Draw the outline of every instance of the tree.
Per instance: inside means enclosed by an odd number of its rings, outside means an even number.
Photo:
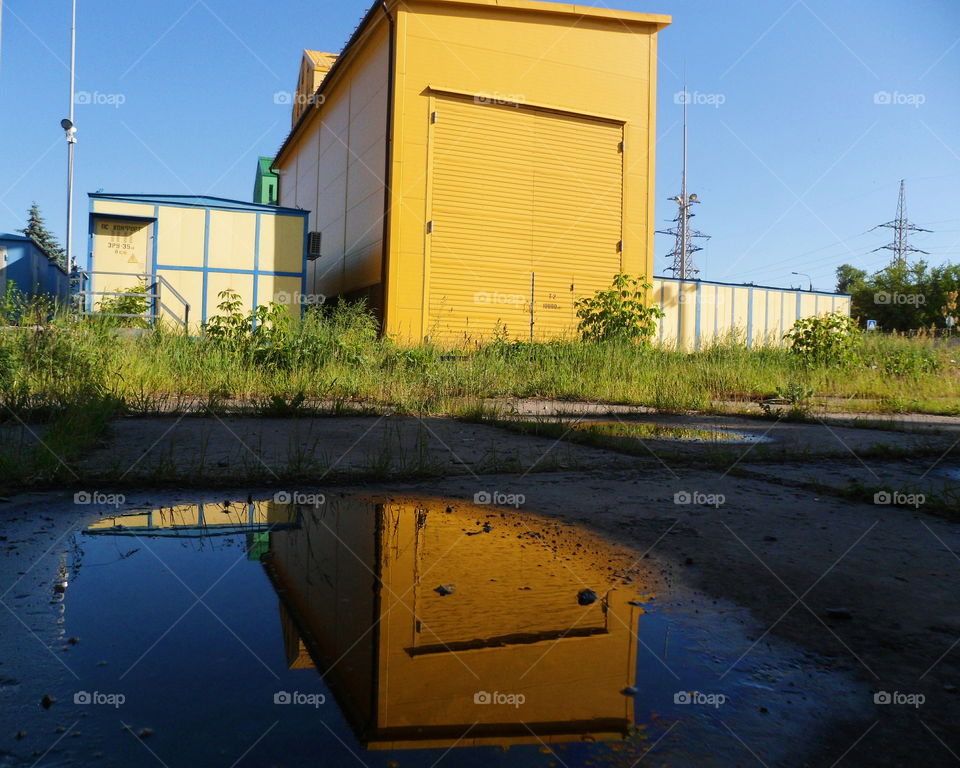
[[[67,268],[65,251],[52,233],[48,230],[37,203],[33,201],[28,216],[28,222],[26,227],[17,231],[32,239],[41,251],[65,269]]]
[[[843,264],[837,268],[836,272],[837,276],[837,293],[853,294],[854,290],[861,288],[867,277],[867,272],[847,264]]]
[[[954,292],[960,291],[960,265],[947,264],[931,268],[923,259],[911,264],[893,262],[871,275],[846,263],[837,268],[837,291],[852,294],[852,315],[863,321],[874,318],[882,329],[903,331],[934,327],[945,327],[945,317],[955,314],[955,304],[951,298]]]
[[[655,332],[657,319],[664,317],[663,311],[658,306],[648,306],[644,298],[652,286],[642,278],[621,273],[614,276],[610,289],[596,291],[593,296],[580,299],[574,304],[579,321],[579,330],[583,339],[589,341],[625,341],[646,345]]]

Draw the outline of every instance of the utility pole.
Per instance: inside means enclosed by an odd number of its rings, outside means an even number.
[[[929,255],[928,252],[916,248],[908,244],[908,233],[913,232],[933,232],[931,230],[918,227],[907,220],[905,201],[905,182],[901,179],[896,218],[889,222],[875,226],[870,231],[880,228],[889,228],[894,230],[894,241],[871,252],[887,249],[894,253],[894,263],[900,266],[905,266],[907,255],[911,253],[919,253]]]
[[[687,105],[689,101],[689,94],[684,83],[683,96],[683,125],[681,194],[668,199],[678,204],[678,216],[672,220],[675,225],[672,229],[657,230],[657,233],[674,235],[675,239],[674,249],[666,255],[672,259],[672,265],[666,269],[672,272],[674,276],[682,280],[691,279],[700,272],[694,267],[693,254],[703,249],[692,242],[693,238],[709,239],[710,237],[690,228],[690,219],[695,215],[691,211],[692,205],[699,203],[697,194],[687,194]]]
[[[68,271],[72,274],[76,264],[73,256],[72,245],[73,224],[72,220],[74,176],[74,159],[76,140],[76,128],[74,122],[75,96],[76,25],[76,0],[72,0],[71,45],[70,79],[69,90],[69,117],[61,121],[61,126],[64,130],[68,146],[67,199],[67,229],[65,250]]]

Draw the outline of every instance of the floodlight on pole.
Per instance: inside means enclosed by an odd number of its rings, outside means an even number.
[[[699,204],[698,196],[694,193],[687,195],[687,107],[689,97],[684,80],[683,97],[683,124],[681,186],[680,194],[668,199],[678,204],[678,214],[672,221],[675,225],[669,229],[655,231],[660,234],[674,235],[674,248],[668,255],[673,263],[666,269],[673,272],[674,277],[684,280],[695,279],[699,271],[694,267],[693,254],[703,249],[692,241],[696,238],[709,239],[710,236],[690,228],[690,220],[694,215],[691,211],[694,204]]]
[[[76,265],[73,254],[72,245],[73,226],[72,225],[74,174],[74,156],[77,130],[74,121],[75,95],[76,26],[76,0],[72,0],[71,45],[70,79],[69,88],[69,117],[62,120],[61,125],[65,133],[68,147],[67,192],[67,215],[66,242],[65,247],[67,267],[71,274]]]

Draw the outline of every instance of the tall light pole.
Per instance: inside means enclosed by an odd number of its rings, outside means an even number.
[[[675,241],[673,250],[667,255],[672,258],[672,265],[666,269],[673,272],[673,276],[682,280],[692,280],[700,272],[694,267],[693,254],[703,249],[692,242],[693,238],[709,239],[710,236],[690,228],[690,220],[694,215],[691,211],[693,205],[698,203],[697,194],[687,194],[687,108],[690,98],[685,81],[682,93],[683,115],[681,193],[668,200],[678,203],[678,215],[673,221],[675,225],[672,229],[656,230],[657,233],[674,235]]]
[[[76,0],[72,0],[71,47],[70,79],[69,92],[69,117],[61,121],[61,127],[64,129],[68,146],[67,204],[66,258],[68,271],[72,273],[75,266],[72,247],[73,224],[72,219],[73,196],[74,158],[76,140],[76,128],[74,122],[75,96],[76,23]]]
[[[811,293],[813,290],[812,283],[812,279],[809,274],[794,271],[790,274],[800,276],[807,277],[809,285],[808,289]]]

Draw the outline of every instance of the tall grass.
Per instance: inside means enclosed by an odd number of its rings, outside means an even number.
[[[0,329],[0,418],[54,418],[78,404],[97,400],[136,412],[241,408],[294,411],[321,405],[336,408],[352,403],[382,404],[403,412],[456,413],[486,399],[532,397],[638,404],[670,411],[711,408],[729,400],[757,400],[790,390],[812,390],[816,397],[874,401],[873,409],[950,411],[960,409],[958,349],[933,340],[882,336],[867,337],[856,363],[842,368],[805,364],[785,348],[749,348],[735,337],[695,352],[624,344],[560,341],[534,344],[500,341],[454,349],[433,345],[407,346],[377,337],[375,320],[359,305],[340,305],[324,312],[313,312],[282,334],[256,343],[226,344],[206,336],[190,337],[170,329],[126,333],[96,321],[77,322],[61,312],[41,323],[17,324]]]

